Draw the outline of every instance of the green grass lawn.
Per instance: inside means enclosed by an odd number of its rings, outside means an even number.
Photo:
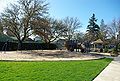
[[[109,59],[105,58],[105,59],[96,60],[86,61],[63,61],[47,62],[10,62],[0,61],[0,81],[90,81],[98,75],[112,60],[113,59]]]

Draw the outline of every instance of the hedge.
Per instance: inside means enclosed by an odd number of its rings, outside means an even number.
[[[41,43],[23,43],[22,46],[22,50],[53,50],[57,48],[57,45],[55,44]],[[5,51],[3,50],[9,51],[13,51],[18,50],[18,43],[11,42],[5,43],[7,42],[0,42],[0,51]]]

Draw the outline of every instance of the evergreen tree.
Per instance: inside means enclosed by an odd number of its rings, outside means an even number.
[[[95,17],[95,14],[93,14],[91,18],[90,18],[88,23],[90,24],[87,26],[87,32],[89,36],[88,36],[90,41],[94,41],[98,39],[99,39],[100,27],[96,24],[97,20]]]

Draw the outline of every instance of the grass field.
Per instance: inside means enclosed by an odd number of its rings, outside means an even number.
[[[98,75],[112,60],[113,59],[109,59],[105,58],[103,59],[98,60],[84,61],[64,61],[48,62],[10,62],[0,61],[0,81],[90,81]]]

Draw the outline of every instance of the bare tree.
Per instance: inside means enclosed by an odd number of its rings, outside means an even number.
[[[108,36],[112,38],[116,38],[116,34],[118,33],[118,25],[116,20],[114,19],[111,23],[111,24],[107,26],[107,32]]]
[[[119,18],[117,23],[118,25],[118,39],[120,43],[120,20]]]
[[[104,43],[105,45],[106,42],[107,36],[108,38],[107,33],[107,25],[105,24],[103,19],[102,18],[100,25],[100,33],[99,37]]]
[[[49,42],[53,42],[59,39],[60,39],[60,38],[64,31],[65,33],[67,31],[64,24],[62,20],[50,19],[50,24],[51,22],[50,28],[50,32],[49,39],[48,37]]]
[[[59,20],[51,18],[44,18],[41,22],[41,19],[36,22],[35,25],[36,28],[34,29],[34,33],[40,36],[41,38],[42,36],[42,38],[46,43],[50,43],[55,41],[60,38],[61,34],[66,31],[66,30],[65,26],[61,20]]]
[[[75,35],[77,31],[81,26],[81,25],[80,21],[76,18],[70,17],[72,18],[68,17],[64,18],[66,19],[61,20],[53,19],[49,19],[50,25],[50,34],[48,36],[48,42],[53,42],[53,41],[61,39],[63,37],[64,37],[69,40],[74,39],[75,39]]]
[[[62,36],[68,40],[72,40],[70,39],[74,38],[74,33],[79,30],[80,26],[81,28],[81,23],[78,18],[74,17],[76,18],[71,17],[67,17],[63,20],[64,22],[64,24],[67,31],[62,33],[64,34]]]
[[[39,35],[47,44],[48,40],[48,35],[50,35],[50,23],[47,18],[41,18],[34,20],[34,21],[32,25],[36,27],[33,28],[33,31],[35,35]]]
[[[32,24],[32,23],[35,19],[43,17],[43,16],[49,12],[47,12],[48,10],[48,4],[44,3],[46,2],[42,0],[19,0],[18,3],[14,4],[11,4],[10,7],[9,7],[4,11],[6,12],[3,12],[1,16],[2,18],[2,22],[8,31],[10,31],[12,34],[13,35],[18,39],[18,48],[21,49],[22,45],[22,43],[25,39],[31,35],[32,35],[32,31],[31,30],[35,27]]]
[[[76,32],[74,36],[74,39],[79,40],[77,41],[82,43],[84,40],[84,33],[80,32]]]
[[[1,18],[0,21],[0,34],[3,33],[3,28]]]
[[[107,29],[107,33],[109,37],[110,39],[111,37],[111,44],[112,42],[115,46],[115,53],[119,52],[118,51],[119,40],[120,30],[120,19],[118,20],[114,19],[110,25],[108,25]]]

